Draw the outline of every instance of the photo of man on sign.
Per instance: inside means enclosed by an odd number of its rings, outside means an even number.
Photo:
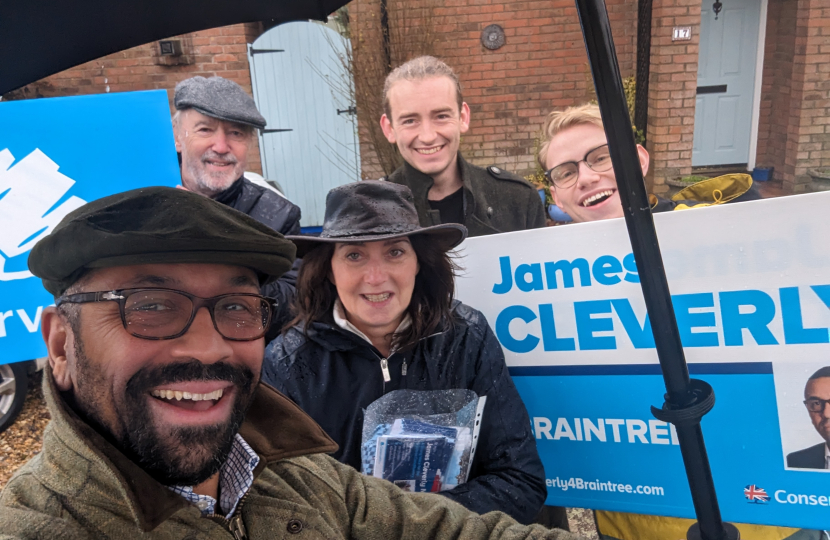
[[[810,420],[818,433],[825,441],[813,446],[788,454],[786,459],[788,468],[811,469],[819,469],[826,470],[830,461],[830,450],[828,446],[830,442],[830,411],[826,408],[830,400],[830,366],[819,368],[808,380],[804,390],[804,404],[809,414]]]

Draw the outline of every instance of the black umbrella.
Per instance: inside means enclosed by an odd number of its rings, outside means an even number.
[[[289,21],[315,19],[324,21],[329,14],[346,4],[348,0],[222,0],[7,0],[0,3],[0,95],[50,75],[109,54],[164,38],[205,29],[246,22],[266,21],[273,25]]]
[[[735,527],[722,521],[700,423],[701,418],[714,406],[715,398],[713,388],[703,381],[690,378],[679,333],[636,147],[604,0],[575,0],[578,11],[624,214],[639,274],[667,392],[662,409],[652,408],[654,416],[675,425],[698,522],[688,531],[688,540],[738,540],[739,532]]]

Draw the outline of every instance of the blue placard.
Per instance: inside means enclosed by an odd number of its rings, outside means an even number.
[[[646,514],[656,514],[694,518],[694,512],[676,435],[670,426],[653,418],[648,407],[649,402],[659,405],[660,397],[665,391],[662,376],[616,373],[607,375],[535,376],[516,376],[514,381],[529,409],[534,411],[533,423],[540,454],[543,458],[548,486],[547,504],[596,508]],[[775,523],[789,526],[818,525],[814,508],[795,505],[781,505],[772,500],[782,487],[786,493],[812,493],[809,478],[803,474],[786,472],[782,464],[772,367],[763,363],[756,373],[692,373],[715,387],[719,406],[705,417],[702,424],[721,509],[729,520],[740,523]],[[554,407],[549,397],[554,391],[559,396]],[[734,418],[734,411],[743,411],[742,417]],[[746,489],[753,485],[751,498]]]
[[[829,411],[809,412],[804,402],[808,391],[813,398],[830,400],[830,377],[809,378],[830,364],[830,244],[825,239],[830,193],[821,193],[654,215],[679,330],[691,376],[709,383],[715,389],[716,405],[701,424],[723,519],[733,522],[825,530],[830,522],[830,472],[824,464],[824,446],[830,444]],[[647,514],[693,518],[694,511],[677,435],[672,426],[653,417],[650,406],[662,406],[665,388],[640,286],[640,278],[649,271],[637,269],[623,220],[612,220],[468,239],[461,247],[460,262],[466,268],[456,288],[459,299],[483,311],[503,348],[510,372],[527,409],[546,477],[548,504]],[[767,226],[770,214],[777,217],[775,228]]]
[[[111,194],[146,186],[174,186],[181,183],[166,90],[149,91],[8,102],[0,102],[0,265],[0,364],[43,357],[46,352],[39,328],[42,310],[53,303],[53,297],[44,290],[39,279],[31,276],[27,268],[27,256],[36,242],[51,231],[67,213],[85,203]]]

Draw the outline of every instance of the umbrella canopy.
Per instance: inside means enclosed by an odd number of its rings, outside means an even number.
[[[348,0],[308,0],[300,2],[293,0],[75,0],[8,0],[0,3],[0,95],[50,75],[103,56],[160,39],[205,29],[246,22],[269,21],[273,24],[306,19],[325,20],[329,14],[346,4]]]

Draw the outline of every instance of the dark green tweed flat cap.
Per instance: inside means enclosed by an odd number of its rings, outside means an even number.
[[[238,265],[254,269],[260,276],[261,285],[273,281],[291,268],[297,248],[280,234],[245,214],[203,196],[180,189],[164,187],[149,187],[120,193],[93,201],[68,214],[51,233],[36,244],[28,258],[29,270],[42,280],[44,287],[57,298],[88,269],[156,263],[212,263]]]

